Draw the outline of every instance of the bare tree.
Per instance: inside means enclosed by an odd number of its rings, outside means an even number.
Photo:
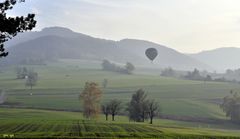
[[[115,121],[115,116],[120,112],[121,108],[121,101],[120,101],[116,99],[112,100],[111,100],[108,105],[109,107],[109,111],[112,116],[112,121]]]
[[[154,123],[153,122],[153,119],[156,115],[157,117],[157,115],[160,110],[159,105],[155,100],[151,100],[147,102],[148,115],[149,115],[150,120],[150,124]]]
[[[26,83],[25,84],[26,86],[30,86],[31,92],[32,94],[32,87],[36,85],[38,80],[38,74],[37,73],[33,71],[29,71],[27,75]]]
[[[97,118],[97,117],[100,112],[100,102],[101,100],[102,92],[97,83],[92,82],[90,83],[87,82],[85,85],[84,89],[80,95],[80,100],[83,100],[83,115],[87,118]]]
[[[109,107],[109,105],[107,104],[103,104],[101,107],[102,111],[105,116],[106,121],[108,121],[108,116],[110,112]]]

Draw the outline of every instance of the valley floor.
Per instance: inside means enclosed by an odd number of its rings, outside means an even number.
[[[219,106],[223,98],[229,94],[231,89],[239,93],[240,88],[239,84],[235,84],[215,82],[207,82],[184,80],[161,77],[160,72],[156,70],[154,73],[147,71],[141,71],[141,75],[138,70],[132,75],[126,75],[113,72],[109,72],[101,70],[101,63],[77,60],[64,60],[52,63],[46,65],[32,66],[21,65],[31,70],[32,68],[38,73],[39,79],[36,86],[31,90],[25,86],[25,80],[16,79],[16,74],[15,67],[7,67],[0,70],[0,88],[5,92],[7,100],[0,108],[0,138],[5,136],[12,135],[16,137],[28,138],[42,137],[57,138],[61,137],[66,138],[97,138],[101,137],[118,138],[122,137],[127,138],[141,138],[189,139],[187,138],[206,139],[221,139],[240,138],[240,125],[229,122],[224,113]],[[145,90],[150,99],[155,99],[161,105],[161,113],[164,118],[169,120],[160,119],[154,120],[154,124],[129,122],[128,118],[123,116],[116,117],[116,122],[105,121],[103,116],[100,116],[98,120],[94,121],[90,121],[83,118],[81,113],[77,112],[63,112],[66,111],[81,111],[82,106],[79,100],[79,96],[86,82],[96,82],[101,86],[103,79],[108,79],[108,84],[107,88],[103,89],[102,103],[108,102],[113,99],[118,99],[122,101],[123,107],[122,113],[126,115],[125,107],[130,100],[133,93],[140,89]]]

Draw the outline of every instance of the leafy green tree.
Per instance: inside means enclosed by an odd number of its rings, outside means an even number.
[[[137,122],[144,122],[144,120],[148,118],[147,111],[148,113],[147,107],[148,109],[147,104],[147,95],[146,95],[144,90],[140,89],[136,92],[136,93],[132,95],[132,98],[129,104],[128,105],[127,109],[129,113],[129,119]]]
[[[83,102],[83,114],[86,118],[90,119],[93,118],[97,118],[100,112],[100,104],[101,100],[102,92],[100,88],[97,83],[91,82],[92,83],[87,82],[85,85],[84,89],[80,95],[80,100],[84,101]]]
[[[10,39],[11,39],[16,36],[19,32],[23,32],[28,30],[32,30],[35,27],[36,23],[35,19],[35,14],[29,14],[25,17],[23,16],[11,17],[7,16],[7,11],[12,9],[14,5],[18,4],[17,3],[17,0],[6,0],[2,2],[0,2],[0,58],[2,57],[6,57],[8,54],[8,52],[6,52],[4,47],[4,43]],[[24,2],[24,0],[20,0],[19,2]]]
[[[226,114],[226,116],[231,118],[231,120],[236,122],[240,122],[240,95],[239,97],[238,93],[233,93],[233,91],[231,91],[230,94],[230,96],[227,96],[223,98],[223,102],[220,106]]]

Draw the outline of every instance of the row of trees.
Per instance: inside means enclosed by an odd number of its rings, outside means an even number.
[[[127,74],[132,74],[135,69],[135,67],[132,63],[128,62],[126,64],[124,67],[119,66],[114,63],[111,63],[111,62],[107,60],[103,60],[102,64],[102,68],[103,70],[117,72]]]
[[[175,70],[170,67],[168,68],[166,68],[161,71],[161,76],[168,77],[180,78],[189,80],[206,81],[226,82],[236,83],[240,83],[238,80],[240,79],[239,72],[240,74],[240,69],[238,70],[227,70],[225,74],[221,74],[217,75],[216,73],[210,73],[206,71],[202,71],[202,72],[195,68],[193,71],[189,71],[186,73],[183,71],[179,71]]]
[[[101,105],[101,102],[102,92],[98,84],[94,83],[95,82],[90,83],[86,82],[84,89],[81,93],[80,96],[80,100],[82,101],[83,105],[83,114],[86,118],[90,119],[97,118],[101,111],[105,116],[105,117],[107,121],[110,114],[112,118],[112,121],[115,121],[115,116],[119,114],[120,114],[124,107],[124,106],[120,100],[115,99],[111,100],[108,102]],[[144,90],[140,89],[136,92],[136,93],[132,95],[131,101],[126,105],[125,106],[125,111],[128,112],[129,120],[132,121],[139,122],[143,122],[148,119],[150,119],[150,124],[154,123],[153,122],[153,118],[159,114],[160,110],[158,103],[154,100],[147,99],[147,95]]]
[[[121,105],[122,103],[120,100],[114,99],[109,102],[101,105],[101,109],[103,114],[105,115],[106,121],[108,121],[108,116],[111,115],[112,117],[112,121],[115,121],[115,116],[121,111],[122,107]]]

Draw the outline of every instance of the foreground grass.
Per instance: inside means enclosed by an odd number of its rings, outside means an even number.
[[[135,123],[131,122],[129,123],[127,118],[123,116],[117,116],[117,122],[104,121],[104,116],[100,116],[97,120],[87,120],[82,117],[81,113],[67,112],[61,112],[41,110],[19,109],[0,109],[0,137],[6,134],[12,134],[16,137],[21,138],[34,138],[38,137],[61,138],[68,138],[72,137],[77,138],[159,138],[172,139],[176,138],[183,139],[197,138],[202,139],[202,138],[209,139],[227,139],[240,138],[240,130],[225,130],[195,127],[186,126],[186,124],[182,125],[183,123],[179,122],[171,123],[174,121],[162,120],[158,120],[154,125],[150,125],[147,123]]]

